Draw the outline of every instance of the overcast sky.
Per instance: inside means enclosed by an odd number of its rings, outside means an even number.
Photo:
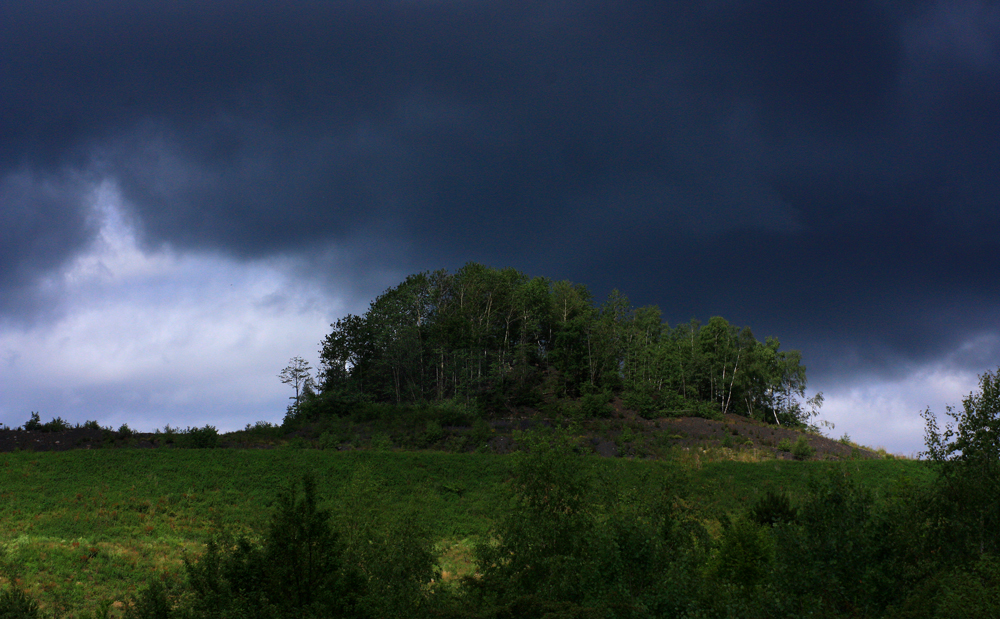
[[[922,409],[956,404],[977,385],[977,374],[1000,366],[1000,3],[984,1],[781,1],[477,0],[158,2],[0,0],[0,422],[20,426],[34,410],[43,416],[140,428],[213,424],[227,431],[258,420],[281,421],[291,390],[275,376],[296,354],[316,365],[318,344],[338,316],[363,312],[372,298],[410,273],[478,262],[586,284],[600,299],[617,287],[637,305],[657,304],[670,324],[719,315],[803,352],[811,392],[827,395],[822,417],[863,443],[910,455],[923,447]]]

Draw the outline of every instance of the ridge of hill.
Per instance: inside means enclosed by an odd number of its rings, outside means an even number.
[[[611,403],[613,411],[608,418],[551,418],[530,410],[514,412],[509,416],[487,420],[467,418],[452,419],[417,415],[375,419],[327,418],[290,429],[262,422],[239,431],[218,434],[213,427],[180,429],[170,427],[151,433],[134,432],[126,428],[116,431],[91,424],[55,430],[0,429],[0,452],[25,451],[63,451],[75,449],[208,447],[238,449],[271,448],[289,444],[305,448],[348,450],[426,450],[459,453],[472,452],[504,454],[518,450],[517,433],[542,428],[563,427],[577,438],[581,453],[591,453],[604,457],[621,457],[662,460],[697,456],[723,460],[838,460],[895,457],[883,451],[864,447],[845,439],[835,440],[814,432],[762,422],[731,413],[718,419],[695,417],[667,417],[649,420],[628,409],[617,398]]]

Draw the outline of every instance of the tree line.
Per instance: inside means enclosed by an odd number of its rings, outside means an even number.
[[[822,398],[804,402],[806,371],[798,351],[783,351],[777,338],[756,339],[749,327],[739,327],[720,317],[669,326],[656,306],[635,307],[616,289],[600,304],[584,285],[529,276],[512,268],[498,269],[471,262],[452,274],[444,270],[414,274],[376,298],[363,315],[347,315],[336,322],[322,343],[318,393],[309,384],[303,396],[313,411],[357,400],[406,404],[456,399],[479,404],[487,410],[535,407],[594,394],[621,395],[626,405],[646,416],[739,414],[772,423],[803,425]]]

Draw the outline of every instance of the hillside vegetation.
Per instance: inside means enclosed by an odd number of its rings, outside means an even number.
[[[510,268],[496,269],[471,263],[454,273],[442,271],[412,275],[374,300],[363,316],[349,315],[337,321],[321,345],[321,370],[317,386],[305,380],[302,398],[296,381],[296,406],[292,413],[303,421],[330,415],[342,415],[367,403],[412,404],[455,400],[493,414],[526,408],[557,415],[579,398],[587,416],[601,416],[611,396],[620,396],[626,407],[647,418],[684,415],[715,416],[731,413],[778,424],[802,425],[822,399],[803,403],[807,374],[798,351],[781,351],[777,338],[758,341],[748,327],[738,327],[719,317],[671,327],[662,321],[660,309],[654,306],[635,308],[616,290],[599,306],[584,285],[529,276]]]
[[[518,510],[510,504],[522,456],[362,450],[339,452],[287,446],[273,449],[111,449],[42,453],[19,452],[0,455],[0,482],[4,488],[2,512],[4,581],[18,584],[49,613],[80,617],[110,603],[120,610],[154,581],[166,585],[165,593],[176,603],[188,577],[183,558],[197,560],[211,540],[242,535],[259,541],[268,528],[279,491],[308,473],[314,477],[320,506],[330,510],[332,527],[345,538],[362,528],[385,544],[402,534],[429,554],[423,586],[439,595],[465,595],[461,578],[478,573],[480,544],[494,538],[501,516]],[[727,461],[648,461],[580,456],[571,447],[558,458],[580,486],[585,512],[599,524],[620,510],[662,509],[699,532],[705,561],[729,517],[738,517],[772,491],[799,506],[811,501],[811,484],[826,478],[831,463],[770,460],[768,464]],[[884,498],[905,488],[926,486],[929,470],[913,461],[859,460],[842,463],[836,473]],[[544,432],[521,440],[555,440],[556,445],[568,446],[562,438]]]
[[[798,354],[717,318],[672,328],[661,322],[657,308],[632,308],[618,292],[596,307],[583,287],[470,264],[455,274],[416,274],[375,300],[364,316],[347,316],[324,341],[318,382],[298,357],[279,375],[296,393],[281,426],[260,422],[226,435],[209,426],[143,433],[31,416],[22,428],[0,430],[0,617],[126,617],[138,619],[395,617],[452,619],[853,618],[1000,617],[1000,374],[988,372],[943,428],[928,409],[926,460],[905,460],[818,434],[810,422],[822,397],[804,401],[806,374]]]

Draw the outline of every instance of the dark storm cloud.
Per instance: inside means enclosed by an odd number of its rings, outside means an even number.
[[[82,193],[46,199],[34,179],[51,177],[66,187],[75,174],[106,176],[117,182],[150,244],[221,250],[243,258],[284,252],[321,253],[331,244],[364,249],[366,237],[380,240],[362,259],[371,269],[456,267],[471,259],[587,282],[600,294],[617,285],[639,303],[658,303],[672,321],[722,314],[816,352],[865,349],[872,366],[929,358],[997,325],[992,309],[1000,299],[993,263],[999,214],[994,176],[1000,167],[1000,20],[996,2],[800,2],[605,2],[178,2],[153,4],[61,2],[4,3],[0,17],[0,163],[4,180],[3,226],[8,231],[18,208],[36,209],[0,253],[6,290],[71,257],[89,236]],[[42,232],[35,221],[59,221]]]
[[[63,264],[74,252],[79,251],[94,228],[85,208],[87,189],[85,181],[72,173],[35,173],[26,169],[8,170],[0,179],[0,301],[0,314],[22,315],[37,311],[37,294],[32,292],[38,281],[53,269]]]

